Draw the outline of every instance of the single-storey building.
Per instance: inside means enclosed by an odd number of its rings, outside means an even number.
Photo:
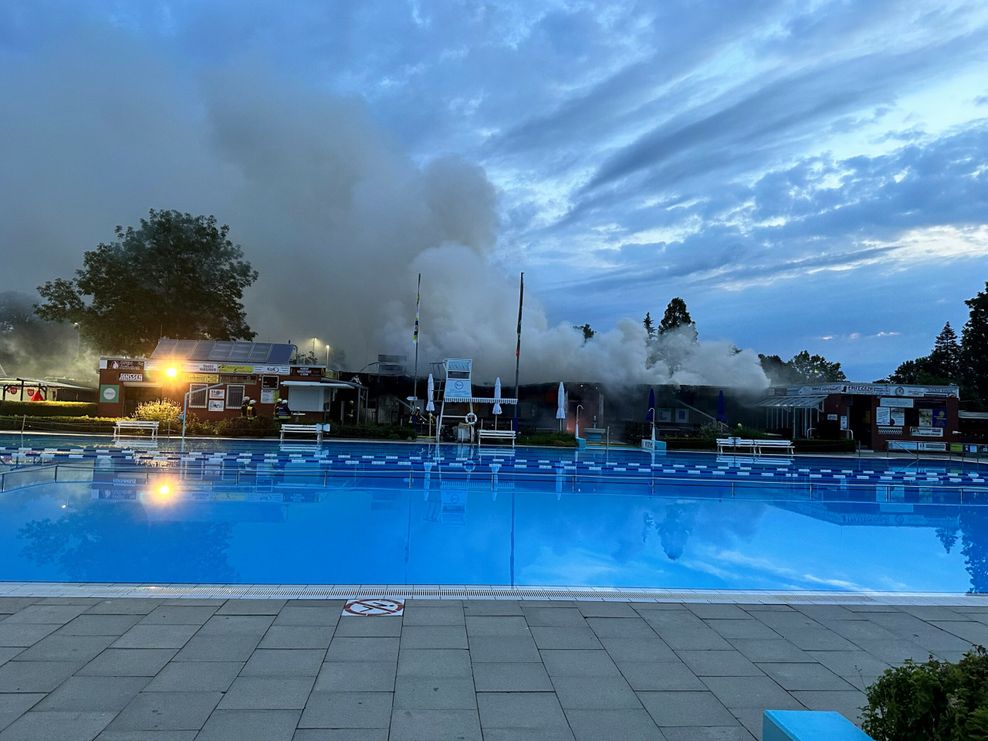
[[[244,399],[253,400],[257,416],[273,417],[277,399],[286,399],[293,414],[310,421],[336,418],[336,406],[342,407],[337,393],[346,391],[348,400],[360,404],[366,397],[360,383],[339,380],[325,365],[294,364],[295,347],[291,344],[233,341],[174,340],[162,339],[148,358],[101,357],[99,363],[99,382],[98,415],[103,416],[128,416],[143,402],[166,398],[182,406],[185,394],[189,394],[189,410],[201,419],[217,420],[240,415]]]

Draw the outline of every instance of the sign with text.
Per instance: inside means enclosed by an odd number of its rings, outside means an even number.
[[[184,377],[184,379],[191,383],[205,383],[209,384],[218,382],[219,378],[217,374],[211,373],[187,373]]]
[[[124,382],[143,382],[144,378],[143,373],[119,373],[119,381]]]

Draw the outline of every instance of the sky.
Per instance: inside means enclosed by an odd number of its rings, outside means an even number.
[[[969,299],[988,278],[988,4],[941,1],[555,2],[204,2],[8,0],[0,6],[0,158],[0,290],[28,290],[55,276],[70,276],[86,251],[156,207],[218,215],[262,274],[247,297],[248,319],[266,340],[318,336],[363,359],[390,348],[414,302],[413,272],[425,269],[425,304],[487,303],[471,322],[495,311],[513,323],[510,295],[522,270],[545,327],[584,324],[619,334],[622,320],[660,316],[670,297],[685,297],[702,338],[787,358],[804,348],[842,363],[849,377],[866,382],[887,375],[903,360],[927,353],[944,321],[961,328]],[[389,308],[390,323],[362,309],[370,297]],[[497,281],[497,291],[472,285]]]

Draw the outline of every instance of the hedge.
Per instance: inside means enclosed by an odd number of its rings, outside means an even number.
[[[0,403],[0,416],[11,416],[26,415],[30,417],[90,417],[96,414],[98,404],[87,402],[50,401],[38,402],[5,400]]]

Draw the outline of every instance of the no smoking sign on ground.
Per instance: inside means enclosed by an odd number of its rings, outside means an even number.
[[[402,616],[404,608],[404,601],[381,598],[372,598],[348,600],[342,612],[342,616]]]

